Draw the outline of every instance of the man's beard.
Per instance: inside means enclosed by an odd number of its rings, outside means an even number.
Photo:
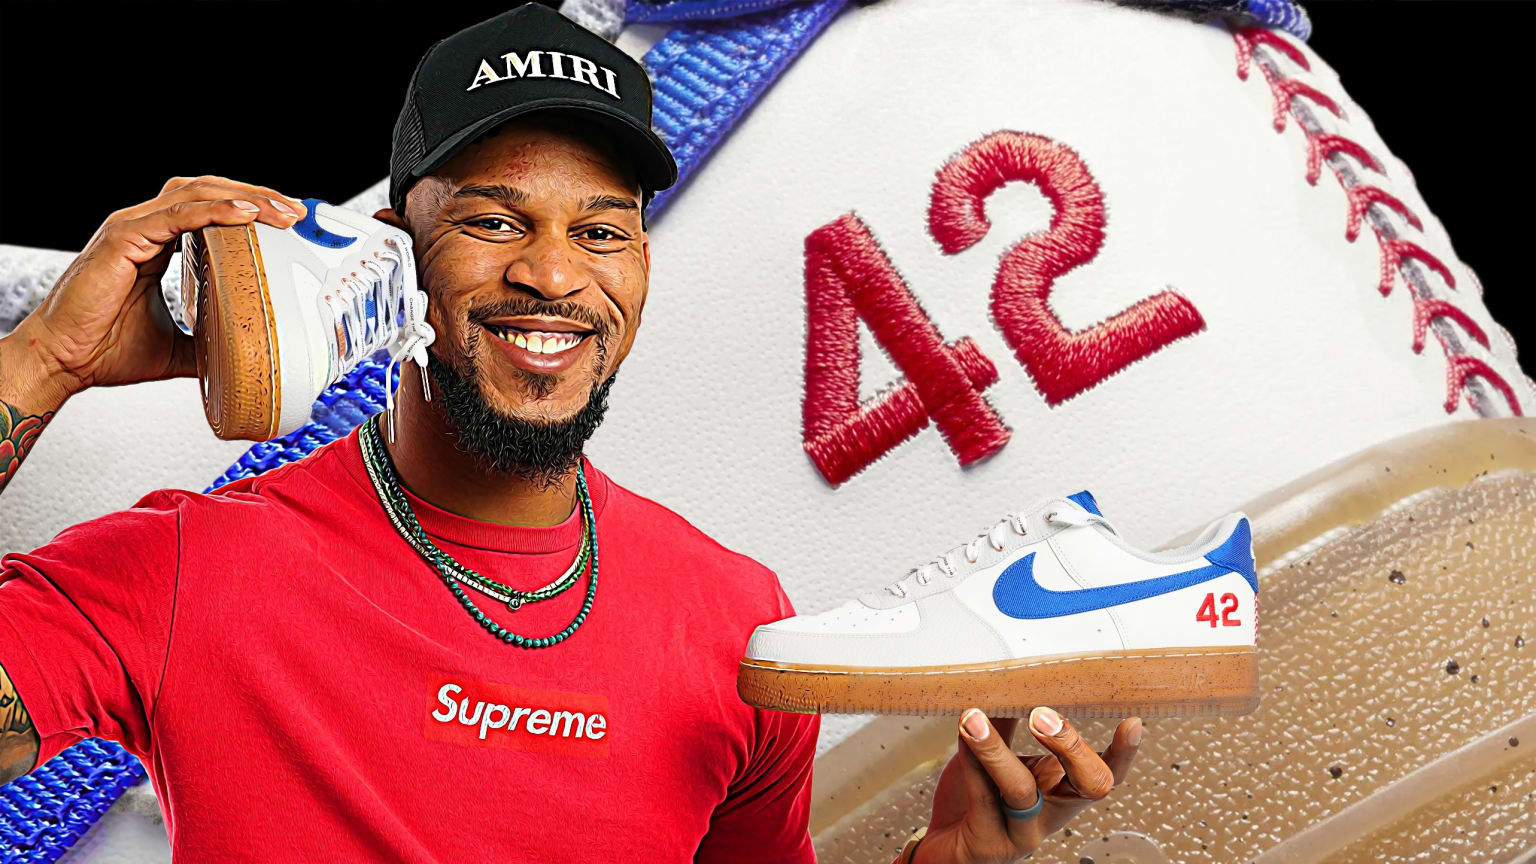
[[[479,383],[479,366],[472,361],[465,375],[435,357],[428,365],[436,392],[433,401],[438,402],[457,435],[457,447],[497,473],[517,477],[546,488],[552,487],[577,466],[585,443],[601,423],[607,409],[607,397],[617,375],[616,369],[605,381],[593,383],[587,404],[574,415],[562,421],[535,421],[503,415],[487,403]],[[546,397],[557,383],[552,376],[530,374],[526,376],[533,399]],[[595,369],[605,368],[607,352],[600,334],[595,334]],[[465,357],[473,357],[480,334],[470,331]]]

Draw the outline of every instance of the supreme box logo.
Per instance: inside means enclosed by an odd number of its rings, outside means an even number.
[[[431,696],[423,731],[429,739],[464,744],[493,746],[527,751],[594,758],[607,758],[609,729],[608,703],[605,696],[521,688],[506,684],[440,677],[431,684]]]

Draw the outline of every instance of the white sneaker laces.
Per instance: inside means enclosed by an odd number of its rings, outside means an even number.
[[[887,586],[885,590],[900,598],[905,598],[908,593],[905,583],[910,579],[923,586],[930,584],[934,572],[938,571],[948,578],[956,577],[958,570],[954,556],[963,554],[966,562],[973,564],[979,560],[982,542],[986,541],[994,551],[1001,552],[1006,549],[1006,540],[1010,530],[1017,536],[1026,536],[1024,514],[1010,513],[966,544],[950,550],[938,558],[911,571],[900,580]],[[1074,508],[1063,508],[1046,512],[1045,521],[1072,526],[1083,526],[1094,523],[1109,524],[1102,517]]]
[[[427,296],[417,287],[414,259],[409,243],[391,235],[384,240],[385,250],[359,262],[360,269],[342,277],[338,287],[324,296],[326,306],[331,313],[337,342],[335,354],[336,366],[329,370],[331,384],[379,349],[387,349],[390,361],[386,369],[386,418],[391,443],[394,439],[395,379],[396,367],[409,358],[420,367],[424,398],[430,401],[431,391],[427,374],[428,348],[435,339],[435,332],[427,322]]]

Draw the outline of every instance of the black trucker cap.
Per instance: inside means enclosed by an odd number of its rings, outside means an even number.
[[[678,173],[671,151],[651,129],[652,91],[644,68],[618,48],[548,7],[530,2],[449,36],[431,47],[416,67],[394,131],[390,172],[389,203],[401,213],[406,193],[417,180],[444,164],[462,147],[506,120],[535,111],[558,109],[589,118],[609,129],[634,163],[641,186],[649,194],[674,184]]]

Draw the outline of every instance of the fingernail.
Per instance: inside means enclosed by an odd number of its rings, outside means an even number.
[[[297,216],[299,212],[294,209],[282,201],[277,199],[269,199],[273,207],[283,214],[291,216]]]
[[[1053,736],[1059,733],[1063,727],[1062,719],[1055,711],[1047,707],[1042,706],[1036,708],[1031,715],[1031,725],[1038,731],[1046,735]]]
[[[973,740],[984,740],[989,733],[989,725],[981,710],[973,708],[966,712],[962,718],[961,725],[968,736]]]
[[[259,212],[259,207],[250,201],[242,200],[233,200],[232,203],[236,208],[249,213]]]
[[[1135,718],[1133,727],[1128,736],[1128,740],[1131,746],[1138,746],[1141,742],[1143,730],[1142,722],[1139,718]]]

